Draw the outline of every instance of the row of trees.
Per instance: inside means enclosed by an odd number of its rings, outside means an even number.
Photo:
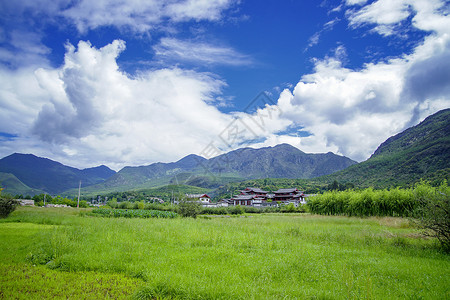
[[[418,227],[423,229],[424,234],[438,239],[445,250],[450,252],[450,188],[445,180],[440,186],[434,187],[427,183],[421,182],[409,189],[375,190],[370,188],[360,191],[349,190],[343,191],[331,191],[311,198],[308,202],[309,210],[313,213],[329,215],[362,216],[394,216],[409,217]]]
[[[53,197],[47,194],[39,194],[41,195],[36,195],[32,197],[32,200],[34,200],[36,206],[43,206],[45,202],[45,204],[51,204],[66,205],[72,207],[77,207],[78,202],[78,198],[68,199],[70,198],[60,196],[60,195]],[[81,207],[85,208],[89,206],[88,202],[83,200],[79,202],[79,207]]]
[[[334,190],[309,198],[308,203],[308,207],[312,213],[331,215],[360,216],[391,216],[412,217],[425,199],[435,199],[443,195],[450,195],[449,187],[445,181],[438,187],[434,187],[427,183],[423,182],[416,184],[414,188],[404,189],[397,188],[393,189],[375,190],[371,188],[360,190],[348,190],[342,191]]]

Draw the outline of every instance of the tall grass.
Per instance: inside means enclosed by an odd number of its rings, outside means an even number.
[[[361,298],[378,299],[412,298],[443,299],[450,297],[450,261],[447,255],[438,251],[433,240],[417,238],[417,231],[409,226],[408,220],[389,218],[355,218],[319,216],[300,214],[255,214],[231,218],[217,218],[203,219],[181,218],[168,219],[160,218],[95,218],[72,215],[73,210],[52,210],[52,216],[44,208],[20,208],[10,216],[16,222],[0,223],[0,248],[3,254],[0,258],[0,269],[2,263],[26,264],[30,268],[34,263],[42,273],[46,269],[51,273],[62,271],[69,274],[117,274],[125,278],[137,279],[140,283],[134,294],[136,299],[306,299],[310,298],[335,299]],[[8,288],[18,292],[28,283],[24,280],[9,285],[11,277],[4,277],[0,283],[0,290]],[[63,216],[70,214],[61,225],[41,225],[40,212],[50,219],[55,218],[60,222],[58,212]],[[34,224],[32,234],[25,236],[15,236],[21,232],[10,228],[24,225],[23,221]],[[11,243],[18,246],[10,249]],[[62,294],[62,298],[71,296]]]
[[[112,217],[139,218],[173,218],[177,217],[177,213],[165,211],[136,209],[134,210],[112,209],[98,208],[92,211],[91,215],[98,216],[108,217]]]
[[[419,199],[425,195],[435,193],[439,190],[448,190],[450,196],[450,190],[446,181],[439,187],[433,187],[427,183],[421,182],[413,188],[407,189],[402,189],[398,188],[389,190],[375,190],[370,188],[360,191],[353,190],[339,191],[332,191],[312,197],[308,201],[308,207],[312,213],[327,215],[360,216],[394,216],[409,217],[413,215],[415,210],[420,203]]]

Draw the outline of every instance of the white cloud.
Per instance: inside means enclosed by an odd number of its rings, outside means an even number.
[[[390,1],[378,0],[349,16],[351,24],[373,23],[380,25],[395,25],[407,17],[410,12],[409,5],[416,11],[412,24],[420,29],[434,31],[410,54],[384,62],[367,64],[360,70],[353,70],[343,67],[341,60],[345,55],[345,48],[338,47],[335,52],[335,57],[327,57],[323,59],[316,59],[314,72],[303,76],[301,80],[292,91],[286,90],[282,93],[277,104],[284,113],[281,117],[303,127],[303,130],[310,132],[312,136],[300,138],[300,142],[294,145],[307,152],[333,151],[350,157],[357,160],[363,160],[369,157],[380,143],[389,137],[417,123],[425,117],[441,109],[450,107],[450,51],[449,18],[442,13],[443,2],[435,1]]]
[[[350,26],[358,26],[370,24],[375,24],[374,31],[382,35],[387,36],[397,33],[397,29],[400,23],[405,20],[410,16],[415,14],[412,21],[414,26],[421,30],[434,31],[441,33],[450,31],[450,21],[447,16],[448,12],[446,6],[445,1],[437,0],[399,0],[395,1],[387,0],[379,0],[362,7],[358,10],[351,10],[347,11]],[[443,14],[441,10],[445,10]]]
[[[153,47],[156,57],[161,60],[178,61],[184,61],[205,64],[213,64],[237,66],[248,65],[252,63],[252,59],[248,56],[240,53],[233,49],[228,47],[215,46],[207,43],[190,41],[184,41],[172,38],[162,38],[159,43]]]
[[[0,62],[13,68],[34,65],[48,65],[47,56],[51,53],[51,49],[47,48],[42,41],[45,29],[51,26],[56,26],[62,30],[72,27],[76,28],[80,34],[85,34],[100,27],[114,27],[121,31],[147,37],[157,32],[174,32],[176,23],[188,21],[217,21],[221,20],[223,13],[235,5],[238,0],[149,0],[145,1],[101,0],[92,1],[88,0],[73,1],[67,0],[39,0],[33,1],[18,0],[1,2],[0,15],[2,26],[0,30],[0,42],[4,43],[0,51]]]
[[[131,78],[119,70],[116,60],[121,51],[126,48],[123,41],[116,41],[100,49],[96,49],[86,42],[80,42],[76,48],[68,44],[64,65],[57,69],[38,69],[34,78],[27,72],[22,80],[18,75],[11,79],[11,87],[3,83],[0,93],[2,98],[0,112],[5,130],[12,134],[20,127],[20,137],[28,137],[28,142],[21,139],[3,146],[2,153],[21,142],[30,145],[42,143],[33,153],[43,153],[42,147],[57,152],[55,159],[77,161],[79,166],[89,166],[92,161],[105,162],[112,167],[118,168],[128,164],[138,165],[156,161],[169,161],[178,159],[184,155],[202,151],[208,141],[213,139],[231,121],[231,117],[224,114],[208,103],[220,92],[224,82],[208,74],[178,69],[165,69],[143,72]],[[25,85],[28,80],[28,89],[20,89],[19,84]],[[10,127],[6,126],[8,122],[13,122]],[[23,118],[16,118],[22,112]]]
[[[315,33],[309,38],[309,42],[308,45],[305,49],[305,51],[312,47],[313,47],[313,46],[318,44],[320,39],[321,31]]]
[[[222,12],[238,1],[234,0],[185,0],[187,1],[177,2],[167,5],[166,10],[166,14],[171,16],[171,19],[175,21],[183,21],[191,19],[196,20],[203,20],[216,21],[222,18]]]
[[[346,4],[349,5],[362,5],[366,3],[368,1],[366,0],[346,0]]]
[[[310,48],[319,43],[320,38],[323,33],[326,32],[331,31],[335,25],[341,21],[339,18],[333,18],[335,19],[329,21],[323,25],[323,28],[319,31],[315,33],[309,38],[309,42],[307,47],[305,48],[304,52],[308,50]]]
[[[61,15],[71,20],[80,32],[85,32],[90,29],[94,29],[103,26],[115,26],[121,29],[130,29],[139,33],[143,33],[155,28],[167,20],[174,22],[179,22],[191,20],[201,21],[202,20],[215,21],[220,19],[223,11],[228,9],[237,1],[231,0],[189,0],[179,1],[149,0],[145,1],[99,0],[94,1],[86,0],[81,0],[60,12]]]
[[[383,62],[367,64],[358,70],[347,69],[342,62],[346,56],[345,46],[339,45],[334,52],[334,56],[315,60],[314,72],[304,75],[293,89],[283,91],[276,104],[268,104],[251,115],[244,113],[223,114],[211,103],[222,98],[221,91],[226,84],[214,75],[175,68],[145,71],[132,77],[120,70],[116,60],[125,47],[125,42],[116,41],[98,50],[87,42],[80,42],[76,47],[69,44],[63,65],[58,68],[51,68],[44,58],[49,50],[40,45],[40,33],[28,37],[31,46],[20,40],[20,30],[10,44],[17,49],[28,49],[29,59],[42,67],[0,68],[0,125],[3,131],[14,136],[0,143],[0,153],[6,155],[16,151],[33,153],[55,159],[67,164],[85,167],[103,163],[117,169],[125,165],[139,165],[157,161],[172,161],[190,153],[201,153],[210,141],[218,141],[218,135],[228,128],[234,116],[247,124],[254,122],[254,118],[276,112],[264,120],[263,126],[254,126],[234,142],[233,147],[243,143],[245,139],[256,139],[256,147],[288,142],[306,152],[324,152],[331,151],[359,160],[366,159],[381,142],[436,111],[450,106],[450,22],[442,1],[432,0],[402,0],[384,7],[379,6],[387,2],[380,0],[364,6],[365,1],[347,1],[347,5],[359,5],[346,13],[352,26],[373,25],[378,33],[385,35],[393,34],[397,25],[412,15],[412,27],[432,32],[409,54]],[[81,31],[107,25],[144,32],[167,21],[176,22],[188,19],[199,20],[216,20],[221,17],[221,13],[232,5],[233,1],[161,1],[133,2],[77,1],[67,10],[67,2],[52,6],[51,15],[60,16],[62,11]],[[247,65],[250,58],[230,48],[167,38],[163,38],[154,49],[159,58],[218,64]],[[313,135],[305,137],[282,133],[297,126]],[[0,59],[8,59],[14,52],[0,50]],[[331,29],[336,22],[325,24],[324,30]],[[115,4],[118,9],[109,9],[109,4]]]

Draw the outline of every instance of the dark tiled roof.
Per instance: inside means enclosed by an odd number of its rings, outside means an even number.
[[[286,189],[280,189],[276,191],[274,191],[275,194],[280,193],[292,193],[297,192],[299,191],[295,188],[290,188]]]
[[[246,188],[246,190],[248,190],[252,191],[256,193],[267,193],[267,191],[265,191],[259,188],[248,188],[250,187]]]
[[[234,200],[250,200],[254,198],[254,196],[252,195],[239,195],[235,196],[231,199]]]

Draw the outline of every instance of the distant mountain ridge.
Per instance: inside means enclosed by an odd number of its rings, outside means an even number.
[[[258,149],[248,148],[238,149],[211,159],[206,163],[206,167],[213,173],[217,174],[224,173],[231,173],[235,172],[240,176],[248,179],[272,177],[273,178],[311,178],[332,173],[350,166],[356,163],[356,162],[346,157],[337,155],[330,152],[325,154],[308,154],[288,144],[282,144],[272,147],[266,147]]]
[[[131,189],[149,188],[167,184],[184,184],[202,187],[213,188],[228,182],[267,177],[310,178],[327,174],[343,169],[356,163],[351,159],[331,153],[321,154],[307,154],[287,143],[275,146],[256,149],[250,148],[241,148],[210,159],[191,154],[176,162],[170,163],[155,163],[147,166],[131,167],[125,167],[103,183],[88,188],[87,192],[92,192],[96,189],[107,191],[123,191]]]
[[[76,168],[66,166],[58,162],[45,158],[38,157],[32,154],[25,154],[15,153],[0,160],[0,173],[8,174],[12,174],[23,184],[32,189],[44,191],[51,194],[56,194],[61,193],[68,189],[78,187],[80,179],[84,186],[96,184],[104,181],[116,172],[105,166],[102,166],[80,170]],[[9,191],[9,187],[6,185],[6,191]]]
[[[356,163],[348,158],[331,153],[321,154],[307,154],[288,144],[282,144],[276,146],[257,149],[249,148],[238,149],[208,160],[202,157],[192,154],[172,163],[155,163],[145,166],[125,167],[116,173],[107,167],[103,166],[81,170],[63,165],[49,159],[37,157],[31,154],[21,154],[15,153],[0,160],[0,173],[12,174],[19,180],[12,185],[25,189],[24,185],[31,189],[43,191],[53,194],[64,193],[74,194],[81,179],[84,192],[95,193],[99,191],[124,191],[132,189],[147,188],[170,184],[185,184],[202,187],[214,187],[232,181],[267,177],[310,178],[327,174],[343,169]],[[14,177],[6,177],[12,182]]]
[[[419,124],[391,137],[381,144],[367,161],[358,164],[348,158],[331,153],[319,154],[307,154],[290,145],[285,144],[257,149],[249,148],[242,148],[208,159],[192,154],[172,163],[156,163],[145,166],[125,167],[117,173],[105,166],[101,166],[82,170],[65,166],[57,162],[29,154],[13,154],[0,160],[0,184],[12,186],[18,191],[33,193],[44,191],[53,194],[66,192],[74,195],[79,181],[83,181],[83,191],[87,193],[99,193],[156,187],[171,184],[183,184],[201,187],[212,188],[234,181],[263,178],[316,178],[317,182],[329,182],[334,180],[351,183],[359,187],[371,186],[382,188],[393,186],[410,185],[421,179],[432,180],[450,179],[450,109],[446,109],[428,117]]]

